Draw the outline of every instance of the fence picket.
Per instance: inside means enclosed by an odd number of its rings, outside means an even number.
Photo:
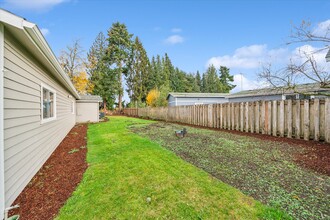
[[[280,103],[279,114],[280,112],[279,117],[279,132],[281,137],[284,137],[284,125],[285,127],[284,120],[284,109],[285,111],[284,106],[285,108],[284,104],[284,100],[281,100]]]
[[[309,112],[309,100],[304,100],[304,140],[309,140],[310,133],[309,126],[310,128]]]
[[[314,99],[313,108],[314,106],[314,140],[318,141],[320,137],[320,108],[319,110],[320,106],[319,99]]]
[[[287,137],[290,138],[292,137],[292,100],[288,100],[287,105],[287,118],[286,116],[287,122]]]
[[[300,110],[301,112],[300,107],[300,100],[297,100],[296,103],[296,115],[295,130],[295,137],[296,139],[300,139]]]
[[[302,136],[306,140],[313,139],[317,141],[324,140],[330,144],[330,99],[328,98],[323,101],[316,99],[312,101],[306,100],[302,101],[298,100],[294,101],[290,100],[272,101],[243,102],[239,103],[226,103],[188,106],[167,107],[153,108],[138,108],[124,109],[124,114],[130,116],[147,117],[145,118],[158,119],[173,122],[179,122],[207,127],[234,130],[239,130],[244,132],[259,133],[290,138],[294,137],[299,140]]]

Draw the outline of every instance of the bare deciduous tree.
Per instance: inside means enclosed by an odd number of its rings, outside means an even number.
[[[76,73],[80,73],[85,66],[85,62],[83,58],[82,59],[82,55],[84,52],[80,44],[79,40],[74,40],[72,45],[67,45],[66,50],[62,50],[60,55],[59,58],[58,58],[62,67],[72,80]]]
[[[330,89],[330,80],[329,65],[324,62],[320,62],[320,58],[325,60],[324,52],[329,50],[330,36],[330,24],[322,27],[322,31],[320,32],[313,30],[310,23],[304,21],[298,26],[293,26],[289,41],[287,45],[303,43],[307,44],[297,50],[296,56],[292,56],[289,63],[283,68],[274,70],[271,64],[263,65],[261,72],[259,73],[259,77],[275,88],[286,88],[294,91],[298,93],[302,93],[296,89],[298,84],[305,82],[309,82],[314,83],[321,88]],[[330,94],[321,92],[322,95],[328,95]],[[317,45],[314,47],[311,45]]]

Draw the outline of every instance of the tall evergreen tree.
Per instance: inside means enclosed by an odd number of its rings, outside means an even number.
[[[155,74],[156,80],[157,78],[156,83],[156,87],[160,88],[160,87],[166,80],[164,76],[163,70],[163,66],[162,59],[159,54],[158,56],[157,54],[156,59]]]
[[[195,79],[196,79],[196,83],[198,88],[199,86],[199,91],[197,92],[201,92],[202,90],[202,81],[201,76],[199,72],[200,71],[197,71]]]
[[[127,91],[128,91],[131,102],[141,102],[142,100],[144,103],[148,92],[148,83],[150,71],[150,65],[148,57],[146,52],[141,42],[138,37],[136,37],[133,45],[131,54],[130,63],[128,71],[126,75]]]
[[[221,87],[220,85],[220,81],[218,77],[216,68],[212,65],[208,67],[206,74],[207,88],[206,92],[213,93],[221,92],[220,91]]]
[[[237,86],[230,83],[234,81],[234,79],[233,75],[230,75],[230,69],[224,66],[220,66],[220,75],[219,77],[221,85],[221,92],[225,93],[229,93],[230,91],[231,90]]]
[[[205,93],[208,92],[208,86],[207,77],[207,73],[203,73],[201,83],[201,92]]]
[[[118,106],[120,111],[122,108],[123,86],[122,79],[123,81],[123,74],[127,73],[128,68],[128,64],[130,56],[132,41],[131,39],[133,35],[128,32],[126,25],[118,22],[112,24],[112,27],[109,29],[107,41],[108,41],[108,46],[106,52],[105,60],[106,60],[108,65],[111,66],[114,71],[110,71],[115,74],[115,78],[117,83],[115,88],[118,96]]]
[[[162,68],[163,66],[162,76],[163,84],[167,85],[165,86],[170,86],[170,77],[173,77],[174,75],[175,69],[167,53],[165,53],[163,60],[162,64],[163,62]]]
[[[105,109],[107,104],[112,108],[115,101],[116,90],[115,89],[116,85],[115,81],[114,74],[110,68],[104,60],[107,44],[106,37],[101,31],[97,36],[90,49],[87,55],[88,62],[87,63],[87,71],[90,76],[90,80],[94,85],[93,95],[99,95],[103,98],[103,102]]]

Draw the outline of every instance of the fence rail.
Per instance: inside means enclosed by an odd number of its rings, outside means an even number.
[[[276,136],[309,140],[324,141],[330,143],[330,98],[325,99],[303,100],[260,101],[250,102],[217,104],[186,106],[147,108],[138,108],[124,109],[124,114],[131,116],[142,117],[173,122],[178,122],[207,127],[231,130],[236,130],[245,132],[266,134]]]

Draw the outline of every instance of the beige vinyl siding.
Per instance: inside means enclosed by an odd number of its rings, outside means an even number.
[[[4,140],[5,150],[4,154],[5,164],[5,193],[6,207],[10,206],[15,199],[56,148],[70,130],[75,125],[75,115],[71,113],[71,104],[74,99],[72,94],[67,90],[50,75],[45,67],[34,59],[32,54],[23,49],[21,45],[7,32],[5,31],[4,88]],[[41,84],[45,84],[56,91],[56,120],[41,124]]]
[[[77,119],[76,117],[77,122],[99,122],[99,103],[95,102],[79,102],[79,100],[76,104]]]

